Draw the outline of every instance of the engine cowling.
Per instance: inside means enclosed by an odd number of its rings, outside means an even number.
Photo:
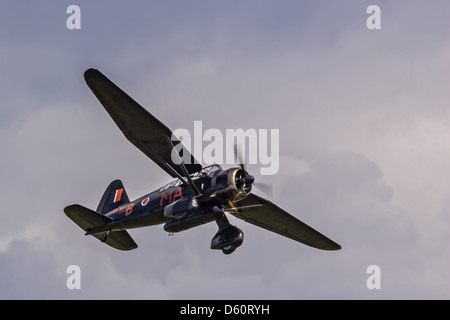
[[[234,168],[222,171],[216,178],[216,190],[211,197],[221,200],[225,203],[229,200],[233,201],[237,201],[241,200],[247,196],[251,192],[252,188],[252,184],[254,181],[254,177],[248,174],[245,170],[238,168]]]

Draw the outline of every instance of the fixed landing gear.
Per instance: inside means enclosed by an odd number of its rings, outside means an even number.
[[[220,249],[223,253],[227,255],[233,253],[243,242],[244,236],[243,231],[238,228],[229,224],[228,220],[224,214],[223,216],[216,220],[219,227],[218,231],[213,238],[211,242],[211,249]]]
[[[244,236],[242,230],[232,225],[228,225],[227,227],[220,229],[213,238],[211,242],[211,249],[221,249],[223,253],[227,255],[233,253],[241,244],[242,246]]]
[[[238,246],[236,245],[228,245],[230,246],[226,246],[222,248],[222,252],[227,255],[232,253],[236,250]]]
[[[112,230],[108,230],[100,239],[100,240],[102,243],[106,242],[111,231]]]

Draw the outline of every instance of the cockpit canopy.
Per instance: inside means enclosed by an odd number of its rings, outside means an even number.
[[[203,168],[198,172],[191,174],[190,176],[193,181],[202,177],[208,176],[210,174],[216,171],[221,171],[223,170],[221,166],[217,164],[214,164]],[[181,185],[184,182],[179,179],[176,179],[160,187],[159,191],[161,192],[170,188]]]

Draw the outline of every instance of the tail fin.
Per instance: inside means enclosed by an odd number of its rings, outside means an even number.
[[[130,202],[127,194],[121,180],[113,180],[108,187],[104,193],[98,206],[96,211],[100,213],[104,214],[122,205]]]

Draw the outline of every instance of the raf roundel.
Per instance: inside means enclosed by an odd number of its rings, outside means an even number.
[[[149,198],[148,197],[146,198],[145,199],[141,201],[141,205],[144,206],[146,206],[149,202]]]

